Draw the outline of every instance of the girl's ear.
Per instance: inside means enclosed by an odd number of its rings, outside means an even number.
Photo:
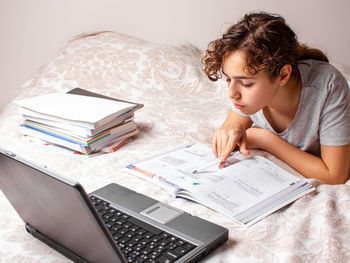
[[[286,85],[290,78],[292,73],[292,66],[290,64],[286,64],[281,68],[280,73],[278,79],[277,77],[279,85],[282,86]]]

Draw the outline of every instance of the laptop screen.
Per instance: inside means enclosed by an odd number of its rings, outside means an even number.
[[[85,192],[79,184],[60,177],[45,169],[35,165],[27,163],[19,158],[0,149],[0,188],[13,206],[24,222],[32,226],[43,235],[57,242],[61,245],[89,262],[124,262],[119,255],[121,254],[114,245],[112,240],[104,227],[101,227],[101,222],[92,207]]]

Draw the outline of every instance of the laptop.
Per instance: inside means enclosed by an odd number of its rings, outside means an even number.
[[[80,184],[63,177],[43,167],[22,158],[15,153],[0,148],[0,187],[4,194],[25,223],[25,229],[35,237],[75,262],[160,262],[164,263],[177,262],[197,262],[224,243],[228,238],[228,229],[187,213],[183,211],[114,183],[107,185],[88,195]]]

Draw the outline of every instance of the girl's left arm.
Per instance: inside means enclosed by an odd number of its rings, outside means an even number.
[[[350,159],[350,144],[342,146],[329,146],[321,145],[321,158],[318,157],[303,151],[293,145],[282,139],[277,135],[265,129],[255,128],[251,128],[247,130],[247,142],[248,148],[260,148],[272,154],[286,163],[307,178],[315,178],[326,184],[339,184],[344,183],[348,179]]]

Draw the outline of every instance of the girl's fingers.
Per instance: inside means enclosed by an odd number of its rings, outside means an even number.
[[[241,139],[241,141],[239,145],[241,153],[244,155],[249,155],[250,153],[247,149],[247,137],[246,133],[244,133]]]
[[[235,147],[236,145],[237,138],[234,136],[230,136],[227,142],[225,147],[225,151],[222,153],[221,158],[222,161],[225,161],[229,156]]]

